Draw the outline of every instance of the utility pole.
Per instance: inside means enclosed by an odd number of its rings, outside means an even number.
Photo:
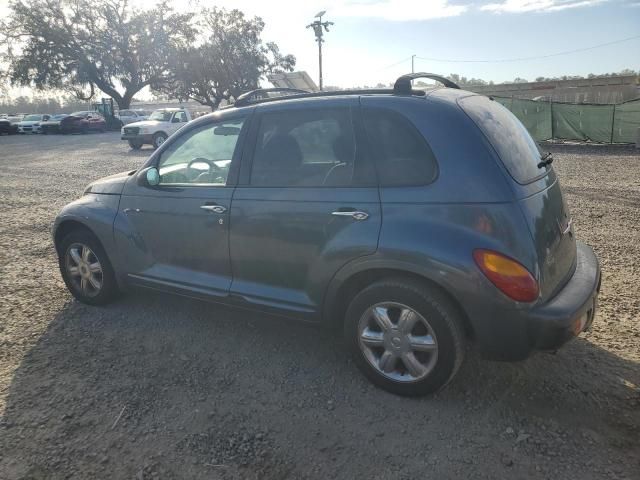
[[[323,37],[325,31],[328,32],[329,30],[329,26],[335,23],[327,21],[322,22],[322,17],[327,11],[322,11],[315,15],[316,20],[312,23],[306,26],[306,28],[313,28],[316,39],[318,43],[319,67],[319,88],[321,92],[323,89],[322,56],[322,43],[324,42]]]
[[[411,56],[411,72],[414,73],[415,73],[414,64],[414,60],[416,56],[415,54]]]

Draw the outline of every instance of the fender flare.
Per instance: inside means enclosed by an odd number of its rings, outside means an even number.
[[[381,257],[380,255],[375,254],[369,256],[359,257],[346,264],[338,270],[327,286],[322,305],[321,320],[325,325],[331,325],[333,315],[337,306],[341,289],[355,275],[368,271],[390,270],[415,276],[420,277],[441,289],[457,304],[466,315],[459,298],[455,295],[454,290],[447,280],[446,275],[442,275],[441,271],[421,264],[412,263],[401,259]]]

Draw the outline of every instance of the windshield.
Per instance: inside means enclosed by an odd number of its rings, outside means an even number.
[[[80,112],[75,112],[71,114],[73,116],[84,117],[91,112],[82,111],[78,111]]]
[[[68,115],[64,114],[58,114],[51,117],[51,119],[56,120],[58,120],[66,117]]]
[[[24,119],[24,121],[37,121],[41,120],[42,117],[39,115],[27,115]]]
[[[168,111],[158,110],[159,111],[155,111],[150,115],[149,120],[168,122],[171,120],[172,112]]]

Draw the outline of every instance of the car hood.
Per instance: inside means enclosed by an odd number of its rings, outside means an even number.
[[[102,178],[88,185],[85,193],[103,194],[120,195],[126,182],[135,171],[136,170],[124,172]]]
[[[35,121],[20,121],[19,124],[21,126],[30,126],[41,123],[41,120],[37,120]]]

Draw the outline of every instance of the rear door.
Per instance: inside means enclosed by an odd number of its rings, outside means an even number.
[[[253,147],[243,158],[240,183],[234,193],[231,211],[231,226],[230,247],[233,278],[231,293],[246,303],[280,311],[288,311],[311,321],[318,320],[325,289],[333,275],[349,261],[376,251],[381,222],[380,204],[373,165],[356,146],[361,135],[361,129],[353,113],[357,106],[357,98],[343,99],[325,99],[262,105],[257,107],[249,143]]]
[[[572,228],[572,221],[556,175],[551,165],[542,165],[542,152],[521,122],[508,109],[484,96],[469,96],[460,100],[460,105],[474,121],[492,144],[512,181],[514,192],[529,228],[537,252],[541,294],[543,299],[549,298],[561,288],[571,275],[575,267],[576,255],[576,246]]]

